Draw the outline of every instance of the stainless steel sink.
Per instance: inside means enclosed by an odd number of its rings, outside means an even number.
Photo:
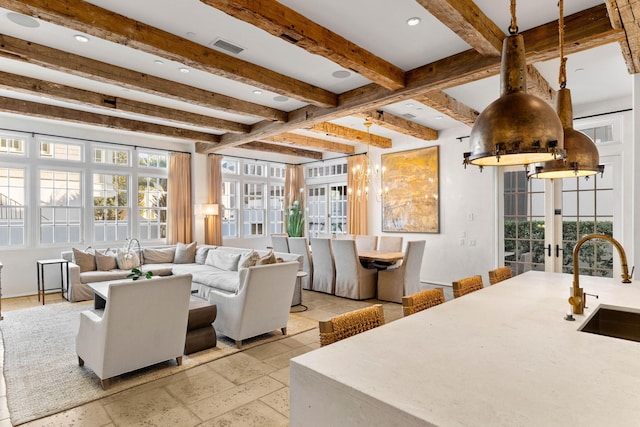
[[[628,340],[640,342],[640,310],[632,308],[607,305],[600,305],[579,329],[580,331]]]

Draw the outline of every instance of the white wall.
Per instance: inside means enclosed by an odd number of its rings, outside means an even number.
[[[470,129],[466,126],[441,132],[438,141],[428,142],[409,137],[394,138],[394,151],[404,151],[428,146],[439,145],[440,161],[440,234],[410,233],[382,233],[381,204],[371,197],[369,201],[369,233],[379,235],[385,234],[402,235],[405,242],[413,240],[427,240],[421,273],[421,281],[443,285],[450,285],[454,280],[474,275],[481,274],[485,283],[488,283],[488,271],[496,267],[496,231],[495,180],[497,175],[496,168],[486,168],[482,173],[476,166],[469,166],[465,170],[462,164],[463,153],[470,150],[467,137],[461,142],[455,138],[469,135]],[[374,162],[380,163],[380,151],[372,149],[370,154]]]

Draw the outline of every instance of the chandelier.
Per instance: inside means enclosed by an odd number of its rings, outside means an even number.
[[[367,118],[364,123],[368,134],[367,149],[362,162],[352,167],[351,172],[356,187],[355,194],[352,188],[348,188],[348,194],[359,198],[363,197],[368,198],[370,192],[374,194],[378,202],[381,200],[382,194],[388,192],[388,188],[382,189],[382,181],[387,168],[372,162],[369,155],[369,151],[371,139],[370,129],[372,122]]]

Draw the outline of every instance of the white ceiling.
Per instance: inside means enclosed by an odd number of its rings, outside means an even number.
[[[329,60],[313,54],[195,0],[137,0],[133,1],[89,0],[94,4],[206,46],[220,38],[245,48],[238,58],[339,94],[370,83],[367,79],[352,72],[351,77],[339,79],[332,76],[333,72],[344,69]],[[319,1],[297,0],[280,0],[283,4],[406,71],[469,49],[466,43],[413,0],[325,0]],[[304,102],[291,99],[281,102],[272,99],[280,94],[263,90],[261,95],[253,94],[255,87],[190,68],[190,73],[181,73],[178,69],[184,65],[115,43],[89,36],[89,43],[79,43],[72,37],[79,32],[38,20],[40,27],[28,28],[16,24],[7,18],[8,10],[0,8],[0,27],[4,34],[137,71],[289,112],[305,106]],[[632,79],[627,71],[618,44],[611,44],[569,56],[567,86],[571,89],[575,112],[583,105],[619,99],[631,106]],[[50,81],[110,95],[122,97],[248,124],[255,124],[260,119],[219,111],[90,80],[0,57],[0,70]],[[499,96],[499,76],[445,90],[448,94],[479,111]],[[383,110],[397,115],[412,114],[415,122],[440,130],[461,126],[458,122],[415,101],[408,100],[386,106]],[[518,25],[521,31],[558,19],[557,0],[521,0],[517,5]],[[506,33],[510,22],[509,1],[475,0],[480,9]],[[100,110],[20,94],[10,91],[0,91],[0,95],[104,113]],[[535,65],[544,77],[557,89],[558,59]],[[566,1],[565,16],[604,3],[597,0]],[[346,117],[335,122],[363,130],[361,118]],[[158,123],[162,121],[125,113],[114,112],[109,114]],[[406,20],[414,16],[421,17],[421,23],[414,27],[406,26]],[[374,126],[371,132],[399,137],[399,135]],[[218,134],[213,130],[190,127]]]

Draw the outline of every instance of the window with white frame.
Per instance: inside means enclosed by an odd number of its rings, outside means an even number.
[[[18,168],[0,167],[0,246],[20,246],[25,244],[25,199],[26,191],[25,168]]]
[[[265,183],[246,182],[243,186],[243,233],[244,237],[257,236],[261,236],[265,234],[265,200],[264,193]]]
[[[63,170],[41,170],[39,178],[40,202],[40,210],[39,214],[40,224],[40,243],[44,244],[63,243],[77,243],[82,241],[82,208],[83,204],[82,195],[82,173]]]
[[[239,183],[235,180],[225,180],[222,185],[222,233],[224,237],[238,237],[238,218],[239,208],[238,191]]]
[[[131,150],[122,148],[96,147],[93,151],[93,163],[106,164],[125,166],[129,166],[130,164]]]
[[[130,208],[129,199],[129,175],[106,174],[99,174],[95,173],[93,177],[93,238],[94,242],[124,241],[128,237],[129,229]]]
[[[270,184],[269,199],[269,230],[270,234],[279,234],[285,232],[284,227],[284,183],[274,183]]]
[[[306,194],[306,219],[308,236],[313,237],[323,234],[347,234],[347,177],[348,167],[345,159],[340,159],[330,163],[311,164],[305,168],[306,183],[307,187]]]
[[[143,167],[150,168],[163,169],[167,169],[168,165],[168,155],[165,153],[138,151],[138,166]]]
[[[24,156],[25,154],[25,138],[7,137],[0,137],[0,154],[8,154]]]
[[[138,199],[139,215],[138,219],[139,227],[139,235],[141,240],[154,240],[166,238],[167,202],[167,178],[152,176],[138,176]]]
[[[40,143],[40,157],[59,160],[65,160],[78,162],[82,161],[82,146],[79,144],[59,141],[41,140]]]

